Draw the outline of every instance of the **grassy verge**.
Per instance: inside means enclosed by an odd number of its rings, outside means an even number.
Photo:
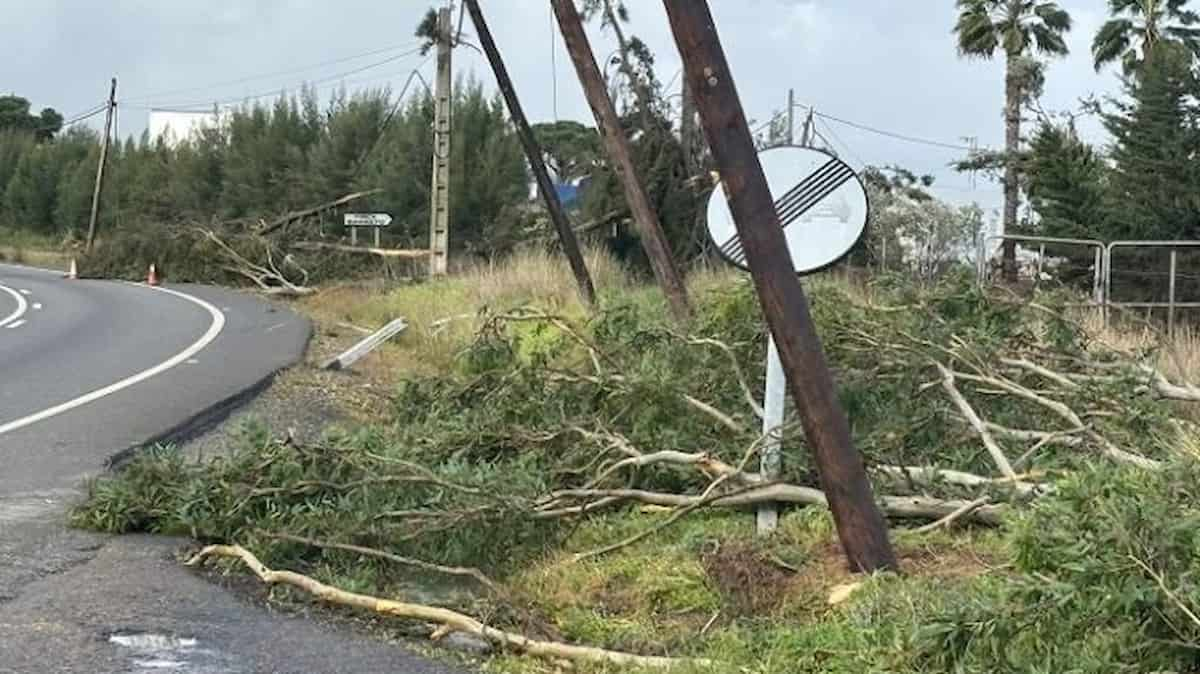
[[[25,232],[0,229],[0,262],[5,262],[57,270],[66,270],[70,263],[70,254],[65,251],[61,243],[50,238],[35,235]]]
[[[697,274],[691,281],[698,315],[686,329],[671,323],[660,298],[602,257],[591,259],[603,297],[596,313],[586,313],[575,298],[565,268],[545,256],[532,255],[434,283],[389,287],[347,285],[300,302],[328,339],[318,350],[354,340],[354,326],[370,329],[403,315],[413,327],[346,375],[322,375],[355,414],[316,443],[298,443],[250,426],[227,455],[200,466],[167,449],[137,460],[121,475],[90,484],[90,501],[72,514],[75,524],[111,531],[153,531],[246,545],[273,567],[297,570],[344,589],[450,606],[531,636],[652,655],[711,658],[720,670],[772,674],[788,672],[1063,671],[1191,671],[1199,641],[1200,505],[1191,487],[1200,476],[1189,415],[1144,393],[1137,363],[1157,355],[1149,346],[1082,328],[1058,307],[1070,297],[1045,296],[1037,307],[990,297],[964,279],[917,289],[889,278],[858,288],[831,281],[812,284],[813,307],[860,448],[871,466],[924,465],[995,476],[994,462],[943,387],[935,363],[961,373],[960,392],[983,417],[999,426],[1050,433],[1035,444],[1023,437],[1001,436],[997,443],[1049,492],[1032,502],[1004,485],[917,484],[874,473],[879,492],[960,503],[985,497],[1003,509],[996,529],[969,523],[931,531],[897,518],[892,529],[904,574],[848,575],[828,516],[822,508],[788,508],[775,535],[759,539],[747,508],[680,510],[572,493],[595,487],[695,497],[713,484],[695,465],[629,463],[652,452],[703,453],[704,460],[737,467],[757,444],[756,417],[738,380],[759,395],[764,334],[753,292],[746,280],[720,273]],[[370,547],[439,564],[476,566],[503,585],[499,596],[468,583],[433,582],[396,563],[278,537],[282,534]],[[784,442],[784,481],[799,487],[819,487],[803,435],[793,430]],[[492,671],[523,674],[561,672],[560,663],[500,654],[484,663]],[[1112,447],[1163,466],[1150,471],[1108,459]],[[1057,367],[1058,379],[1010,364],[1018,355]],[[1048,398],[1079,412],[1087,426],[1069,429]],[[313,601],[282,589],[271,596],[291,603]],[[603,672],[610,668],[579,665],[574,671]],[[353,397],[369,386],[369,404]],[[598,550],[639,537],[602,555]]]

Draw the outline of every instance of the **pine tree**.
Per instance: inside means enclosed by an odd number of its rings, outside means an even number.
[[[1107,213],[1104,235],[1111,239],[1171,239],[1194,238],[1200,234],[1200,194],[1196,190],[1198,174],[1194,159],[1200,147],[1200,134],[1197,130],[1198,110],[1190,97],[1197,93],[1197,83],[1190,70],[1190,59],[1180,51],[1163,49],[1146,62],[1138,79],[1127,80],[1125,86],[1131,101],[1120,105],[1116,112],[1105,116],[1105,125],[1114,139],[1111,156],[1114,166],[1104,206]]]
[[[1024,169],[1027,179],[1026,189],[1038,221],[1032,231],[1042,236],[1066,238],[1102,239],[1107,237],[1102,203],[1105,191],[1105,168],[1101,159],[1092,147],[1080,139],[1073,124],[1060,126],[1047,122],[1042,122],[1033,136]]]

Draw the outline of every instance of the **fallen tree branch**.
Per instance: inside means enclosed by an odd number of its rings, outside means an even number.
[[[1181,385],[1174,384],[1168,380],[1166,376],[1157,370],[1146,364],[1141,364],[1138,368],[1151,376],[1154,391],[1161,397],[1172,400],[1191,402],[1200,402],[1200,388],[1186,382]]]
[[[954,373],[960,378],[997,387],[1007,392],[1050,409],[1072,425],[1071,432],[1082,432],[1101,446],[1106,455],[1116,460],[1153,470],[1160,469],[1162,464],[1158,461],[1122,450],[1100,434],[1086,425],[1078,415],[1068,406],[1061,402],[1048,398],[1022,386],[1000,377]]]
[[[348,204],[359,199],[382,192],[381,188],[368,190],[349,194],[337,199],[311,208],[290,212],[278,218],[274,221],[261,227],[256,233],[261,236],[269,234],[295,221]]]
[[[632,535],[620,541],[592,550],[574,555],[573,561],[578,562],[593,557],[610,553],[638,542],[670,526],[691,512],[715,500],[714,494],[719,486],[729,478],[725,476],[713,481],[700,496],[696,497],[694,501],[677,507],[671,515],[664,521],[654,526]]]
[[[235,250],[211,230],[198,228],[198,232],[218,247],[232,264],[224,268],[228,271],[240,275],[257,285],[263,292],[274,295],[303,296],[315,293],[316,289],[307,287],[302,283],[298,285],[289,280],[274,264],[271,252],[271,244],[267,241],[263,241],[267,254],[267,267],[252,262]],[[307,272],[301,269],[302,273],[307,280]],[[285,262],[291,260],[289,255]]]
[[[1082,439],[1078,437],[1078,433],[1082,432],[1082,428],[1068,431],[1042,431],[1018,429],[1014,429],[990,422],[985,422],[986,427],[994,434],[1025,441],[1044,442],[1057,442],[1066,446],[1077,446],[1082,443]]]
[[[942,377],[942,385],[968,422],[980,436],[986,448],[1002,474],[1011,481],[1016,482],[1017,476],[1005,454],[988,430],[985,424],[958,389],[955,384],[955,373],[941,363],[935,362],[937,368]]]
[[[993,486],[1009,487],[1022,496],[1035,495],[1049,490],[1047,486],[1018,479],[1014,481],[1007,478],[992,478],[955,470],[940,469],[930,466],[894,466],[878,465],[872,467],[872,471],[880,473],[898,481],[927,485],[941,483],[974,488]]]
[[[736,433],[743,434],[747,432],[747,428],[728,415],[713,406],[698,399],[688,394],[684,394],[683,398],[687,404],[711,417]]]
[[[749,386],[743,370],[732,348],[726,343],[716,339],[708,338],[682,337],[688,345],[705,345],[712,346],[722,351],[730,361],[744,397],[754,414],[761,419],[764,415],[763,407],[759,404]]]
[[[824,492],[817,489],[788,484],[770,484],[716,497],[704,502],[701,496],[628,489],[561,490],[552,494],[561,500],[611,499],[609,504],[631,501],[665,507],[681,507],[701,505],[712,507],[743,507],[772,502],[828,507]],[[885,514],[896,519],[935,519],[947,516],[968,503],[962,500],[945,500],[922,496],[878,496],[877,501]],[[983,524],[998,525],[1006,509],[1002,504],[982,506],[970,513],[970,519]]]
[[[1131,554],[1127,556],[1154,580],[1163,592],[1189,619],[1195,625],[1200,627],[1200,619],[1194,611],[1186,605],[1178,595],[1168,587],[1162,574],[1155,571],[1145,562]]]
[[[290,247],[302,250],[329,250],[359,254],[368,254],[388,258],[421,259],[433,254],[431,250],[417,249],[391,249],[371,247],[360,247],[341,244],[321,242],[302,241],[290,244]]]
[[[441,574],[472,578],[499,598],[508,596],[505,590],[476,568],[445,566],[413,558],[405,557],[368,547],[324,541],[285,533],[263,532],[268,538],[297,543],[317,548],[338,550],[386,560],[401,565]]]
[[[918,533],[926,533],[941,528],[948,528],[956,521],[968,515],[975,510],[987,504],[990,500],[988,496],[983,496],[967,503],[958,509],[946,516],[936,521],[913,530]]]
[[[1019,368],[1038,375],[1059,384],[1064,387],[1070,389],[1077,390],[1081,387],[1078,383],[1063,375],[1025,359],[1000,358],[1000,362],[1006,365]]]
[[[531,639],[525,636],[491,627],[467,615],[451,610],[419,604],[402,602],[349,592],[320,582],[308,576],[294,572],[273,570],[264,565],[253,553],[238,545],[209,545],[185,562],[189,566],[198,566],[211,556],[238,559],[264,583],[272,585],[287,585],[301,590],[327,603],[361,609],[388,616],[425,621],[442,626],[447,629],[437,631],[440,636],[455,630],[483,638],[501,648],[545,658],[648,667],[664,669],[684,665],[708,666],[712,662],[705,660],[688,660],[651,656],[643,656],[597,648]]]

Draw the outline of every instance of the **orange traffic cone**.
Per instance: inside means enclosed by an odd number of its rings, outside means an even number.
[[[69,271],[65,276],[65,278],[70,279],[78,279],[78,273],[77,266],[75,258],[72,258],[70,265]]]
[[[159,285],[159,281],[157,276],[155,264],[151,263],[149,267],[148,277],[146,283],[151,286],[155,286]]]

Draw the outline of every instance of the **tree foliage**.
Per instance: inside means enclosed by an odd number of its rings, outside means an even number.
[[[7,131],[20,131],[30,133],[39,141],[49,140],[62,129],[64,120],[61,114],[52,108],[45,108],[37,115],[31,114],[31,103],[25,98],[13,95],[0,96],[0,132]]]
[[[308,89],[298,95],[281,97],[273,103],[248,105],[222,114],[221,122],[175,142],[147,135],[113,143],[100,231],[153,229],[164,224],[208,223],[214,220],[255,220],[317,204],[351,192],[379,187],[384,190],[362,206],[393,213],[397,223],[383,232],[386,243],[421,248],[428,242],[429,184],[433,147],[431,135],[432,102],[426,94],[398,101],[387,91],[336,92],[324,106]],[[491,233],[526,200],[526,168],[515,134],[499,101],[486,95],[480,82],[460,78],[452,101],[455,138],[452,154],[451,247],[457,250],[489,251]],[[49,142],[38,144],[30,133],[0,130],[0,226],[66,237],[86,226],[99,145],[96,133],[76,127]],[[326,222],[311,234],[337,237],[342,234],[340,223]]]
[[[1092,52],[1096,70],[1119,60],[1126,75],[1133,75],[1140,70],[1143,62],[1150,59],[1153,51],[1164,45],[1184,50],[1193,55],[1200,55],[1200,15],[1185,8],[1190,0],[1108,0],[1109,10],[1113,18],[1101,26],[1093,41]]]
[[[1057,125],[1047,120],[1039,125],[1032,139],[1025,169],[1027,180],[1026,187],[1032,207],[1039,217],[1036,227],[1031,227],[1038,235],[1063,238],[1093,238],[1100,235],[1105,215],[1103,202],[1106,185],[1106,171],[1102,159],[1094,148],[1080,139],[1073,124]]]
[[[1167,52],[1161,52],[1161,57],[1147,63],[1139,80],[1126,81],[1128,101],[1117,104],[1115,111],[1104,116],[1105,125],[1114,139],[1110,155],[1113,166],[1105,201],[1108,215],[1104,233],[1111,238],[1142,239],[1193,238],[1200,233],[1200,197],[1196,189],[1198,175],[1194,164],[1200,141],[1196,126],[1200,113],[1193,97],[1197,83],[1190,69],[1190,59],[1181,59],[1177,53],[1166,59]]]

